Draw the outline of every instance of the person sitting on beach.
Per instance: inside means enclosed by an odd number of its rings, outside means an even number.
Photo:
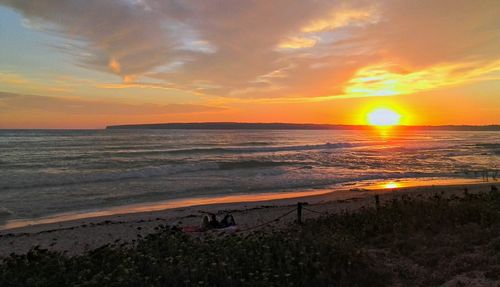
[[[210,219],[209,223],[211,228],[220,228],[220,224],[217,219],[215,214],[211,213],[210,215]]]
[[[210,217],[209,219],[208,215],[204,215],[202,219],[201,229],[204,230],[209,229],[210,227]]]
[[[220,224],[221,228],[223,228],[236,225],[234,218],[231,214],[227,213],[221,221]]]
[[[224,228],[236,225],[234,218],[230,213],[226,214],[220,223],[217,219],[215,214],[211,213],[207,214],[209,215],[204,215],[202,219],[202,224],[201,228],[205,230],[211,229]]]
[[[202,223],[201,228],[204,229],[210,229],[219,228],[220,224],[217,220],[216,215],[212,213],[207,214],[209,215],[204,215],[202,219]]]

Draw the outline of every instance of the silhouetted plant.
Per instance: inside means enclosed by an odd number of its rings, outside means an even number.
[[[384,286],[397,281],[406,285],[432,286],[441,284],[458,274],[479,268],[490,278],[495,278],[495,271],[500,265],[498,253],[500,249],[500,196],[498,192],[480,194],[467,194],[463,197],[446,198],[439,194],[422,201],[407,196],[384,205],[378,209],[365,208],[357,212],[333,214],[306,221],[302,226],[292,226],[286,229],[238,235],[194,237],[159,225],[157,232],[139,240],[133,246],[107,245],[78,256],[69,257],[61,253],[48,251],[35,247],[24,255],[12,255],[3,259],[0,265],[0,286],[315,286]],[[412,263],[394,265],[391,261]],[[419,268],[405,267],[415,265]]]

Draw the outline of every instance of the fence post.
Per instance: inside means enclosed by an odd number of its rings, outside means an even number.
[[[302,202],[298,202],[297,205],[297,222],[298,224],[302,224],[302,210],[303,204]]]
[[[375,200],[376,210],[378,211],[380,207],[380,202],[379,195],[375,195]]]

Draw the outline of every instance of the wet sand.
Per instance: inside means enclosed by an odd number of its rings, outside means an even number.
[[[237,223],[239,232],[250,232],[245,230],[259,230],[282,227],[293,224],[297,217],[296,208],[297,202],[307,202],[308,204],[303,212],[304,220],[320,216],[326,213],[333,213],[345,210],[355,210],[365,206],[375,206],[374,195],[379,195],[382,203],[404,195],[420,197],[426,197],[441,193],[445,196],[462,196],[466,188],[470,193],[485,192],[489,191],[496,182],[491,183],[464,183],[448,185],[410,186],[397,188],[398,183],[389,183],[369,188],[353,188],[331,191],[326,190],[303,193],[301,197],[277,198],[272,197],[266,198],[252,197],[255,201],[248,201],[230,202],[235,198],[226,198],[226,201],[200,201],[201,205],[171,208],[155,204],[159,208],[147,211],[147,205],[138,206],[129,209],[130,213],[120,214],[97,214],[93,217],[46,223],[7,229],[0,231],[0,257],[13,253],[24,253],[34,246],[65,252],[69,254],[77,254],[110,243],[125,243],[130,244],[139,238],[153,232],[160,225],[176,225],[181,227],[198,226],[205,211],[221,215],[231,211]],[[278,221],[273,220],[287,213],[290,213]],[[210,233],[220,233],[224,231],[216,230]]]

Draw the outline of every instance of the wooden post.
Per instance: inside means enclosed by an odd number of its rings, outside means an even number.
[[[380,206],[380,202],[379,195],[375,195],[375,203],[377,211],[379,210]]]
[[[298,224],[302,224],[302,210],[303,204],[302,202],[298,202],[297,205],[297,222]]]

